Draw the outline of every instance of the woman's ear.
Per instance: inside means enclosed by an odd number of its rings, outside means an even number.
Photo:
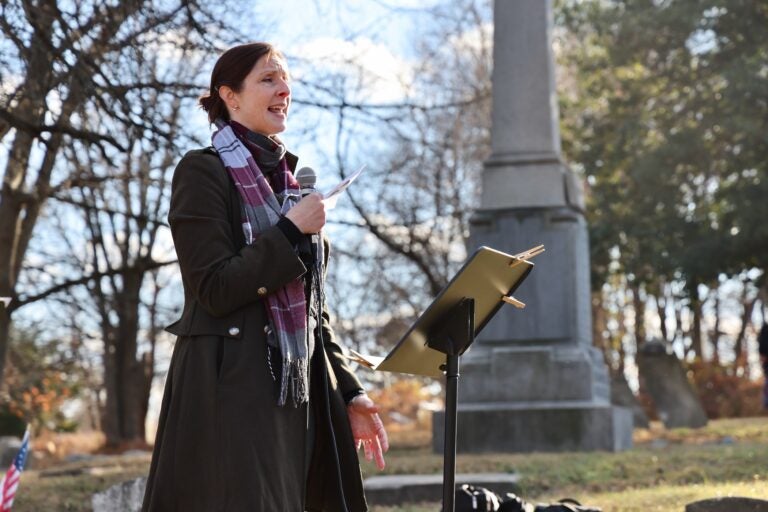
[[[221,85],[218,89],[218,95],[222,100],[230,109],[234,109],[236,105],[235,93],[232,88],[226,85]]]

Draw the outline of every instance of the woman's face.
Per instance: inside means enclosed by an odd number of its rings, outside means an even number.
[[[235,92],[230,89],[223,91],[223,98],[227,104],[231,119],[241,124],[254,132],[269,136],[285,131],[291,92],[286,68],[282,60],[274,57],[264,56],[259,60],[244,80],[240,92]]]

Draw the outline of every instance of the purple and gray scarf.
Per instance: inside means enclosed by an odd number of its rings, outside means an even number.
[[[301,199],[300,188],[283,157],[271,177],[272,187],[258,167],[251,153],[226,122],[220,121],[216,125],[219,129],[212,135],[212,144],[238,189],[241,198],[242,226],[246,241],[249,245],[266,230],[277,223],[281,216]],[[268,337],[275,337],[282,357],[282,366],[278,404],[285,405],[289,392],[295,405],[307,402],[309,397],[308,378],[308,343],[307,302],[303,280],[299,278],[288,283],[282,288],[266,296],[269,327]]]

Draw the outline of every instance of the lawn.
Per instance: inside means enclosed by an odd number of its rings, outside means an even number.
[[[734,495],[768,499],[768,417],[757,418],[713,421],[704,429],[667,431],[656,425],[651,431],[641,430],[635,433],[636,446],[631,450],[619,453],[554,453],[459,455],[457,462],[457,472],[516,472],[520,475],[521,495],[528,501],[548,501],[571,496],[584,503],[602,507],[604,511],[631,512],[638,511],[682,512],[686,503],[707,498]],[[146,474],[149,456],[135,455],[130,457],[103,457],[95,461],[61,464],[39,471],[31,470],[24,472],[14,512],[66,511],[89,512],[91,494],[118,482]],[[386,474],[441,473],[443,459],[423,447],[395,448],[388,453]],[[395,507],[373,507],[372,512],[438,512],[439,502]],[[363,470],[366,475],[379,474],[371,465],[364,463]]]

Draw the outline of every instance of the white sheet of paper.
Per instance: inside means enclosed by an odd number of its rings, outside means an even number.
[[[356,171],[347,177],[327,192],[323,194],[323,202],[325,205],[326,210],[330,210],[334,209],[339,197],[344,190],[361,174],[365,167],[365,164]]]
[[[350,360],[362,365],[368,368],[375,370],[377,366],[382,363],[385,357],[374,356],[368,355],[364,355],[352,349],[348,349],[351,355],[345,357]]]

